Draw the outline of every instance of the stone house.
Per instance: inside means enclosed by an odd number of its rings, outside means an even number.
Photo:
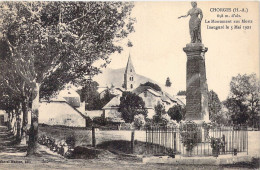
[[[39,113],[39,123],[43,124],[54,125],[60,125],[78,127],[86,127],[86,122],[85,117],[86,119],[85,110],[85,103],[81,103],[79,94],[72,89],[70,88],[66,88],[66,89],[61,91],[56,97],[49,100],[44,100],[40,102]]]
[[[139,86],[139,87],[133,90],[132,92],[142,98],[145,103],[145,108],[147,109],[148,113],[148,118],[152,118],[155,114],[155,112],[154,108],[158,103],[162,104],[165,108],[166,111],[171,107],[178,104],[177,100],[172,97],[168,97],[170,96],[166,93],[161,91],[159,92],[155,90],[148,86]]]
[[[155,114],[155,112],[154,107],[159,103],[160,103],[165,106],[166,111],[171,107],[180,103],[172,97],[168,97],[168,96],[166,93],[162,92],[158,92],[148,86],[140,86],[135,89],[131,92],[142,98],[145,104],[145,109],[147,109],[148,113],[148,118],[152,118]],[[121,117],[121,113],[118,111],[120,103],[120,99],[121,95],[117,95],[109,102],[102,108],[104,116],[104,117],[115,118],[119,118]]]
[[[115,94],[116,96],[102,108],[104,117],[115,118],[120,118],[122,114],[118,111],[120,102],[120,98],[122,95],[123,91],[129,91],[136,94],[137,95],[142,98],[145,103],[145,108],[147,109],[148,113],[148,118],[152,118],[155,113],[154,107],[159,103],[163,104],[167,112],[170,107],[171,107],[178,104],[180,105],[184,105],[181,101],[177,99],[173,96],[164,91],[157,91],[152,88],[149,86],[145,86],[141,85],[136,82],[136,74],[131,58],[130,54],[128,60],[125,70],[124,75],[123,89],[118,87],[113,88],[112,90],[110,89],[111,93]]]
[[[118,95],[113,98],[102,108],[103,112],[103,116],[106,118],[121,118],[121,113],[117,110],[119,109],[120,99],[121,95]]]

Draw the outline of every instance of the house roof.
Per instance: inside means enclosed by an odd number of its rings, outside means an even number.
[[[66,104],[78,113],[84,118],[86,118],[86,115],[74,107],[69,104],[66,100],[64,101],[52,100],[48,101],[44,100],[46,101],[42,101],[39,103],[47,103],[45,104],[52,103],[57,103]]]
[[[170,98],[169,98],[165,96],[161,96],[161,100],[165,102],[171,103],[171,102]]]
[[[119,87],[116,88],[116,89],[122,92],[126,91],[125,90]]]
[[[80,96],[76,91],[69,87],[68,88],[64,88],[66,89],[60,91],[58,95],[58,96],[65,97],[73,97],[80,98]]]
[[[105,109],[118,108],[120,103],[120,95],[118,95],[116,96],[109,101],[102,109]]]
[[[54,96],[56,97],[50,98],[49,100],[45,100],[43,99],[39,102],[66,102],[66,101],[63,97],[59,96]]]
[[[177,99],[173,96],[166,92],[164,92],[164,95],[168,98],[173,102],[177,102]]]
[[[179,102],[178,105],[180,102],[180,105],[186,105],[186,96],[184,95],[177,95],[176,98],[177,98]]]
[[[154,90],[152,89],[147,89],[147,91],[148,91],[154,95],[158,97],[161,97],[161,94],[160,94]]]
[[[131,92],[134,93],[137,95],[138,95],[149,89],[151,89],[151,87],[149,86],[140,86],[138,87]]]

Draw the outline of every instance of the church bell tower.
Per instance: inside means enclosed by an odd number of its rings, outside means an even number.
[[[125,90],[130,91],[134,89],[135,87],[135,81],[136,75],[135,71],[131,58],[130,53],[128,59],[128,60],[124,75],[124,86]]]

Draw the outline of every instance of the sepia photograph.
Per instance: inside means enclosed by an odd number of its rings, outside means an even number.
[[[130,169],[140,170],[155,169],[260,169],[260,82],[259,78],[260,52],[260,2],[255,1],[58,1],[0,1],[0,170],[57,169]]]

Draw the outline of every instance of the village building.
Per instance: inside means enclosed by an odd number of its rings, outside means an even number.
[[[129,91],[137,95],[142,98],[145,104],[145,108],[148,112],[148,118],[152,118],[155,114],[155,112],[154,107],[159,103],[163,105],[165,107],[166,111],[171,107],[175,105],[184,105],[184,103],[180,100],[171,95],[166,92],[162,91],[157,91],[151,87],[150,86],[146,86],[139,84],[135,80],[136,73],[131,58],[130,54],[128,60],[125,70],[124,75],[123,89],[118,87],[115,87],[109,90],[115,94],[116,94],[117,95],[113,98],[102,108],[103,112],[103,116],[106,118],[121,118],[121,113],[119,112],[120,98],[122,95],[123,91]],[[114,91],[117,91],[117,93],[114,93]]]
[[[0,126],[5,126],[7,121],[8,121],[8,115],[4,110],[0,110]]]
[[[54,125],[72,126],[75,127],[86,127],[86,122],[85,117],[86,119],[85,110],[85,102],[81,102],[79,94],[70,87],[68,87],[63,90],[55,97],[49,100],[43,100],[40,102],[39,113],[39,123],[43,124]]]
[[[85,102],[81,102],[80,96],[71,86],[67,86],[64,90],[60,91],[57,96],[49,100],[43,100],[40,102],[39,113],[39,123],[43,124],[54,125],[59,125],[81,127],[86,127],[86,117],[90,117],[92,120],[96,117],[102,117],[115,123],[120,123],[124,122],[119,111],[120,99],[124,91],[129,91],[137,95],[142,98],[145,104],[145,108],[148,112],[148,118],[152,118],[155,114],[155,106],[159,103],[164,106],[166,111],[171,107],[175,105],[182,105],[186,104],[179,99],[173,96],[162,90],[158,91],[149,86],[145,86],[136,80],[136,74],[134,66],[130,55],[129,55],[126,67],[124,73],[124,78],[122,83],[122,87],[100,88],[100,98],[104,97],[108,89],[109,93],[115,96],[100,110],[85,110]]]

